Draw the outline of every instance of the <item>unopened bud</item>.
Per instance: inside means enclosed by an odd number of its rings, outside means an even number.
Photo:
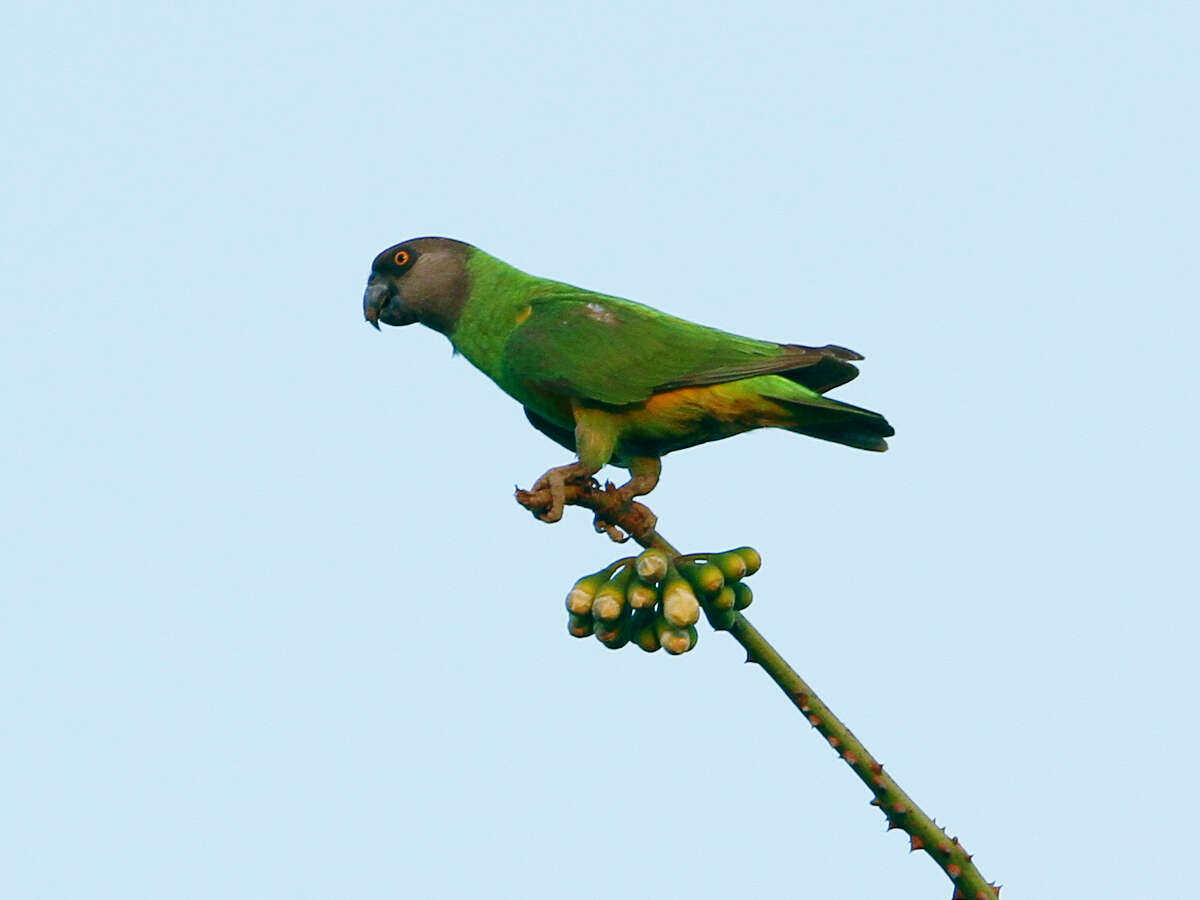
[[[726,584],[709,602],[713,607],[723,610],[731,610],[735,608],[736,596],[735,591],[737,583],[732,586]]]
[[[749,574],[746,560],[737,551],[730,551],[725,553],[718,554],[711,557],[710,561],[719,568],[727,583],[737,581]]]
[[[690,585],[680,577],[668,576],[663,588],[661,605],[663,617],[670,626],[677,628],[685,628],[696,623],[699,618],[700,606],[696,596]]]
[[[618,571],[612,579],[602,584],[596,592],[591,611],[597,620],[614,621],[620,616],[622,611],[626,606],[626,595],[628,584],[633,575],[631,566]]]
[[[627,602],[630,607],[636,610],[653,608],[658,599],[658,592],[657,588],[645,582],[639,577],[635,577],[630,581],[627,593]]]
[[[645,652],[653,652],[659,650],[661,646],[656,629],[657,614],[651,609],[639,609],[632,614],[631,621],[631,640]]]
[[[602,629],[598,628],[596,632],[597,638],[609,649],[619,649],[629,643],[632,632],[631,623],[633,618],[628,613],[610,625],[604,622]]]
[[[748,546],[739,548],[731,552],[735,553],[742,557],[746,565],[746,577],[754,574],[761,568],[762,562],[761,557],[757,551]]]
[[[607,569],[578,579],[566,597],[566,607],[570,613],[581,616],[590,613],[597,591],[608,579],[611,572]]]
[[[669,625],[663,618],[659,618],[656,623],[657,636],[662,647],[669,653],[673,655],[679,655],[691,649],[695,642],[693,637],[696,633],[694,627],[682,628],[676,628]]]
[[[592,635],[594,628],[594,621],[592,615],[579,615],[571,613],[568,618],[568,631],[573,637],[580,638],[584,638]]]
[[[697,591],[706,596],[712,596],[719,592],[724,585],[724,577],[720,569],[712,562],[700,564],[682,564],[679,569],[680,572]]]
[[[638,556],[635,565],[637,573],[643,580],[652,585],[658,584],[666,575],[670,566],[670,559],[664,551],[654,548],[646,550]]]
[[[732,586],[735,596],[734,608],[739,611],[747,608],[753,602],[753,592],[750,587],[743,583],[738,583]]]

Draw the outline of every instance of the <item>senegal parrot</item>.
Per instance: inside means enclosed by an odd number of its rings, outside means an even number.
[[[530,424],[578,456],[575,462],[550,469],[533,485],[533,491],[549,490],[553,505],[538,516],[549,523],[562,517],[566,484],[588,482],[607,463],[628,469],[632,478],[619,489],[626,501],[649,493],[657,484],[664,454],[762,427],[775,427],[864,450],[883,451],[894,431],[883,415],[822,396],[856,377],[859,354],[839,346],[812,347],[755,340],[685,321],[638,303],[527,274],[464,242],[425,236],[394,245],[375,257],[362,302],[366,320],[376,328],[421,323],[445,335],[459,352],[523,407]]]

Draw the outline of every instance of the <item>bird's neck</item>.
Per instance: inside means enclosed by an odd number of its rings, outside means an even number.
[[[499,383],[504,346],[545,280],[529,275],[475,249],[468,264],[471,285],[469,298],[448,336],[456,350],[488,376]]]

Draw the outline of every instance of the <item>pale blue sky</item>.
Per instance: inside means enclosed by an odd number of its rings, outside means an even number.
[[[751,617],[926,809],[959,836],[1009,900],[1027,897],[1157,898],[1193,896],[1195,645],[1197,251],[1197,14],[1190,4],[515,4],[16,5],[0,38],[7,136],[0,147],[4,275],[0,719],[3,724],[0,895],[17,898],[949,897],[945,876],[866,804],[870,795],[729,638],[707,632],[686,658],[611,651],[566,636],[562,597],[574,578],[619,555],[576,510],[554,528],[534,522],[509,495],[566,456],[433,332],[367,328],[359,300],[371,258],[387,244],[426,233],[459,237],[529,270],[762,338],[848,345],[866,354],[862,377],[837,396],[887,413],[899,433],[883,457],[779,433],[758,433],[668,457],[653,505],[669,540],[694,551],[753,543],[765,556]]]

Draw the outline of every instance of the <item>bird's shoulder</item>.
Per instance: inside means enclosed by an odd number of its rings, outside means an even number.
[[[761,349],[778,346],[773,343],[739,336],[674,315],[637,301],[563,285],[556,285],[539,292],[531,299],[526,321],[531,332],[546,328],[566,339],[574,332],[592,339],[602,336],[609,340],[643,342],[663,339],[690,344],[699,340],[705,342],[732,342]]]

